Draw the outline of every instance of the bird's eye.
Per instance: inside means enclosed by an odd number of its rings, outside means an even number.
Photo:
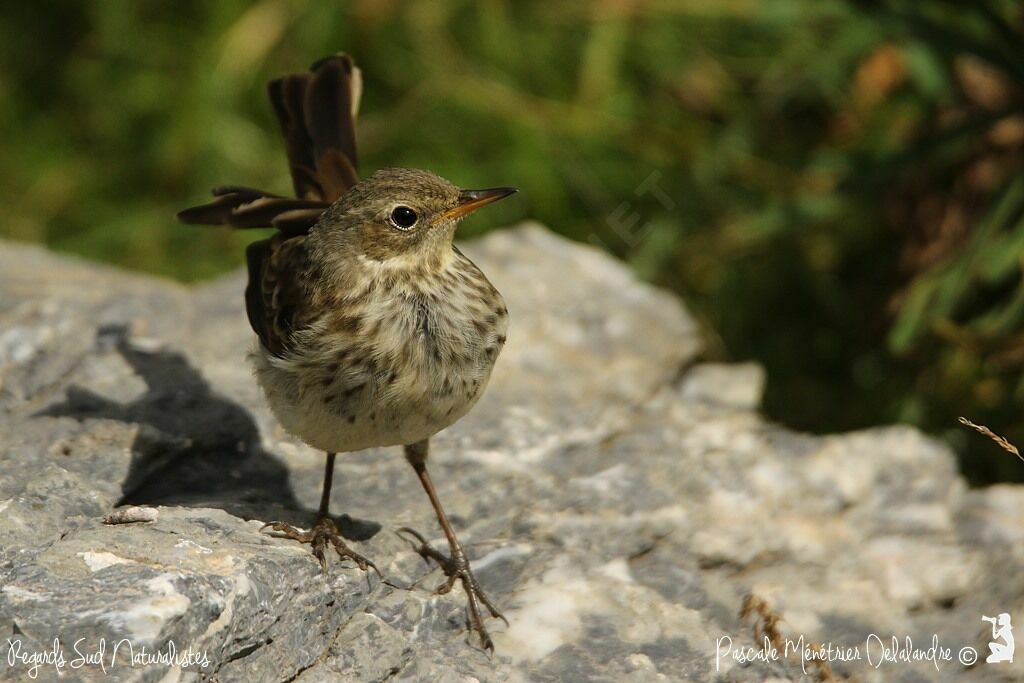
[[[405,230],[409,229],[416,223],[418,216],[414,210],[406,206],[397,206],[391,211],[390,218],[393,224],[400,229]]]

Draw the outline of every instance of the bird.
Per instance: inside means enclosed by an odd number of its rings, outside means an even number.
[[[442,566],[447,578],[436,592],[447,593],[460,581],[467,598],[470,632],[476,632],[485,651],[495,650],[482,612],[509,623],[481,588],[439,498],[427,467],[430,438],[463,417],[482,396],[507,336],[509,312],[503,298],[479,268],[452,243],[459,221],[478,209],[517,192],[513,186],[466,190],[425,169],[384,168],[362,179],[358,177],[355,127],[362,87],[361,73],[351,57],[341,52],[315,62],[308,71],[277,78],[268,84],[268,94],[283,136],[295,197],[289,197],[241,186],[215,187],[212,202],[178,212],[180,222],[240,228],[276,227],[274,235],[254,242],[245,250],[248,278],[243,300],[256,341],[250,357],[257,381],[273,414],[285,430],[326,455],[321,499],[315,523],[306,531],[275,520],[264,527],[308,545],[325,572],[328,546],[366,572],[377,567],[346,544],[328,512],[336,454],[399,445],[431,503],[449,547],[448,556],[429,545],[422,535],[406,526],[396,531],[413,535],[416,552]]]

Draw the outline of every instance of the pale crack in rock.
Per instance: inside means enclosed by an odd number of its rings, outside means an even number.
[[[23,508],[24,498],[13,498],[8,500],[4,506],[4,521],[17,526],[22,529],[31,529],[32,525],[31,521],[18,514],[19,509]],[[9,512],[7,507],[11,507],[11,503],[15,503]]]
[[[232,589],[226,596],[213,595],[211,599],[220,610],[218,617],[210,623],[204,633],[199,638],[200,642],[207,640],[231,625],[234,618],[234,605],[237,598],[247,596],[253,588],[246,574],[239,574],[234,577]]]
[[[580,576],[581,570],[574,571],[562,565],[547,571],[540,580],[526,587],[517,597],[517,607],[505,611],[511,626],[503,633],[494,634],[494,639],[499,651],[515,659],[534,661],[540,660],[564,644],[574,642],[579,639],[583,632],[581,620],[584,611],[598,608],[597,603],[605,597],[597,594],[590,582]]]
[[[523,556],[528,556],[533,550],[529,544],[518,544],[497,549],[489,553],[483,557],[473,562],[473,570],[478,571],[492,564],[511,558]]]
[[[180,594],[172,582],[177,576],[170,574],[162,574],[147,581],[146,588],[156,595],[138,601],[125,610],[111,612],[99,615],[99,619],[117,627],[123,627],[127,632],[127,636],[134,642],[154,642],[160,635],[166,624],[186,613],[191,604],[191,600],[187,596]]]
[[[656,592],[635,582],[626,559],[617,558],[605,564],[589,570],[562,557],[540,578],[529,583],[516,597],[517,606],[505,613],[511,624],[507,631],[494,635],[495,644],[499,651],[515,660],[536,661],[543,659],[561,646],[580,642],[585,636],[584,624],[602,616],[616,625],[617,635],[623,642],[646,643],[668,638],[684,637],[709,652],[713,652],[713,643],[699,612],[660,599]]]
[[[184,549],[190,553],[196,553],[204,555],[213,553],[213,550],[197,543],[189,539],[182,539],[175,544],[174,548]]]
[[[86,551],[77,553],[92,572],[96,572],[114,565],[127,564],[135,563],[134,561],[126,558],[121,557],[109,552],[96,552]]]
[[[51,326],[26,327],[13,327],[0,334],[0,365],[16,365],[26,363],[50,343],[57,335],[57,330]]]
[[[27,589],[12,585],[8,585],[0,588],[0,592],[13,600],[22,601],[42,601],[47,599],[46,595]]]

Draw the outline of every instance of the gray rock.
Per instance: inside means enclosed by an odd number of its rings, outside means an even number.
[[[194,289],[52,255],[34,247],[0,244],[0,600],[0,678],[37,680],[398,681],[706,681],[815,680],[812,663],[805,678],[798,655],[739,662],[732,654],[760,646],[752,620],[738,616],[746,594],[757,595],[776,616],[781,638],[859,649],[861,659],[831,662],[833,672],[863,681],[1018,680],[1024,664],[984,664],[991,629],[979,617],[1005,612],[1024,620],[1024,487],[967,490],[949,451],[911,428],[895,427],[824,437],[795,434],[768,423],[756,412],[765,378],[758,366],[691,365],[700,347],[695,323],[677,299],[637,282],[625,268],[597,251],[561,240],[537,226],[523,226],[465,246],[507,298],[513,326],[487,395],[468,417],[434,439],[432,474],[484,586],[511,622],[491,622],[498,653],[489,658],[466,631],[463,594],[432,595],[443,577],[392,530],[412,525],[444,547],[431,508],[397,449],[364,451],[339,457],[332,506],[354,547],[378,563],[386,582],[335,559],[323,575],[306,547],[259,531],[263,521],[277,519],[308,526],[318,500],[324,457],[283,432],[266,409],[244,358],[253,343],[241,306],[241,273]],[[867,663],[869,635],[950,647],[952,661]],[[956,659],[964,646],[977,649],[982,661],[967,668]],[[33,664],[58,648],[64,660]],[[141,508],[107,521],[118,506]]]
[[[690,368],[680,380],[679,389],[683,398],[692,401],[704,401],[740,409],[754,409],[760,405],[763,395],[765,380],[765,370],[758,364],[749,362],[740,364],[704,363]]]

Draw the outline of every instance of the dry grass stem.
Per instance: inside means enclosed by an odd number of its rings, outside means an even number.
[[[986,426],[977,424],[964,417],[960,417],[959,420],[960,423],[971,428],[993,440],[999,446],[1019,459],[1024,463],[1024,457],[1022,457],[1017,447],[1001,436],[993,432]]]
[[[783,620],[782,616],[769,605],[766,600],[749,592],[743,599],[741,610],[739,615],[741,619],[752,619],[755,642],[761,643],[766,639],[779,651],[786,652],[786,643],[779,629],[779,623]],[[840,679],[834,674],[828,661],[821,659],[812,659],[808,662],[818,683],[828,683],[843,680],[851,680],[846,678]],[[816,643],[810,643],[808,647],[812,650],[820,650],[821,646]]]

